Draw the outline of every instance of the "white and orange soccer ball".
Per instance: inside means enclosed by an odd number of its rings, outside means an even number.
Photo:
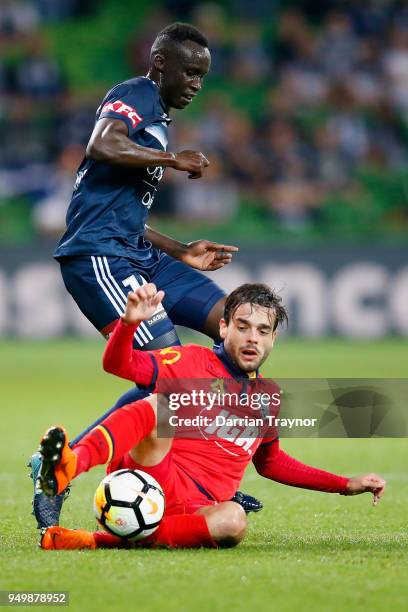
[[[97,487],[94,498],[94,510],[96,518],[100,526],[107,531],[117,536],[135,540],[140,540],[152,534],[158,527],[164,514],[165,504],[165,498],[160,484],[150,475],[140,470],[122,469],[114,472],[105,477]]]

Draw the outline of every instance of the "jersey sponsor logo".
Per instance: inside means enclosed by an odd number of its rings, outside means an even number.
[[[157,191],[157,187],[156,186],[162,178],[164,173],[165,168],[158,166],[150,168],[151,167],[146,168],[146,176],[148,180],[143,179],[143,183],[148,184],[148,190],[143,196],[141,201],[143,205],[150,209]]]
[[[206,439],[217,437],[215,444],[231,455],[237,456],[239,455],[223,445],[222,441],[227,441],[235,445],[245,451],[250,455],[252,454],[252,447],[260,435],[261,419],[242,418],[224,409],[222,409],[215,417],[210,425],[205,428],[202,433]]]
[[[159,354],[169,356],[163,359],[162,360],[162,364],[165,365],[170,365],[175,363],[180,359],[181,355],[181,353],[177,350],[173,348],[169,347],[166,348],[161,350]]]
[[[139,115],[135,109],[119,100],[118,101],[106,103],[103,107],[101,111],[101,116],[105,113],[112,112],[116,113],[128,118],[132,123],[133,128],[137,127],[138,124],[142,122],[143,118]]]
[[[147,167],[146,170],[147,174],[149,175],[152,180],[156,180],[158,184],[159,181],[160,182],[163,176],[165,169],[165,168],[161,166],[156,166],[158,167]]]

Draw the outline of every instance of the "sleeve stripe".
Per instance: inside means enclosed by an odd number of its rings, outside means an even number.
[[[103,425],[99,424],[95,429],[95,430],[99,430],[103,435],[105,438],[108,448],[108,458],[106,461],[107,464],[110,463],[113,457],[114,451],[114,442],[112,437],[110,433],[107,428]]]
[[[153,385],[155,385],[157,380],[158,374],[158,366],[157,361],[153,353],[149,352],[148,353],[152,361],[154,372],[151,383]]]
[[[152,125],[145,128],[145,132],[146,132],[153,136],[162,146],[165,151],[167,148],[168,142],[165,131],[160,127],[155,125]]]

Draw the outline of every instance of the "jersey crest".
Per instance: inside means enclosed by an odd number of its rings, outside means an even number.
[[[166,347],[168,348],[163,349],[158,353],[161,355],[166,355],[166,357],[162,360],[162,364],[165,365],[171,365],[177,362],[181,357],[181,352],[171,347]]]

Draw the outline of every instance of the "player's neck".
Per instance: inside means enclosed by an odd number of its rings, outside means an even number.
[[[150,68],[146,76],[146,77],[156,84],[159,89],[159,93],[160,91],[160,73],[156,70],[154,68]],[[169,108],[168,106],[163,99],[160,92],[160,97],[162,104],[165,109],[168,114],[169,112]]]
[[[148,78],[151,80],[159,87],[160,79],[160,73],[156,70],[154,68],[150,68],[146,76],[146,78]]]
[[[228,353],[225,349],[223,341],[221,343],[214,345],[213,350],[224,366],[234,378],[258,378],[258,371],[250,372],[246,372],[240,369],[238,365],[234,362]]]

